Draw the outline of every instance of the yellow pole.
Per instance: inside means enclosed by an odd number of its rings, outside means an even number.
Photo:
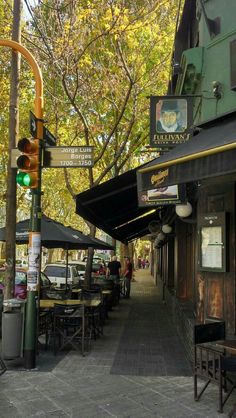
[[[38,173],[39,179],[38,184],[38,188],[31,190],[32,195],[31,220],[29,230],[29,264],[27,278],[27,301],[25,319],[24,357],[25,369],[33,369],[36,365],[37,324],[37,319],[36,297],[40,279],[41,269],[40,263],[41,253],[41,164],[42,152],[43,130],[43,83],[41,71],[34,57],[27,49],[17,42],[10,40],[0,39],[0,46],[6,46],[22,54],[31,67],[35,80],[35,88],[36,92],[35,96],[34,111],[37,120],[36,127],[36,138],[39,139],[40,147],[40,152]]]
[[[6,46],[11,48],[16,51],[21,53],[29,64],[33,72],[36,84],[35,85],[35,106],[34,110],[36,118],[43,120],[43,82],[41,70],[32,54],[24,47],[20,44],[14,41],[10,40],[0,39],[0,46]],[[43,124],[41,124],[40,131],[37,137],[39,138],[43,138]]]

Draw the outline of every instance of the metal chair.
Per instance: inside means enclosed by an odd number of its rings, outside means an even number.
[[[52,312],[49,310],[44,310],[46,311],[41,311],[39,312],[38,321],[38,337],[45,335],[45,349],[49,348],[48,347],[50,335],[51,335],[53,326],[53,321]],[[41,344],[39,340],[38,338],[39,345],[40,344]]]
[[[68,347],[72,347],[76,350],[81,349],[82,356],[84,356],[85,346],[85,337],[88,339],[89,342],[91,338],[91,332],[90,334],[90,339],[88,334],[85,335],[85,311],[83,305],[69,305],[55,304],[53,313],[54,317],[53,324],[53,334],[54,354]]]
[[[195,401],[199,400],[206,389],[211,382],[217,384],[219,389],[218,406],[219,412],[223,412],[223,407],[234,389],[235,385],[228,375],[228,373],[236,372],[236,357],[227,357],[225,349],[216,346],[213,342],[220,340],[225,340],[225,322],[216,322],[197,325],[194,326],[194,397]],[[198,378],[205,380],[206,382],[199,393],[198,391]],[[223,394],[227,391],[226,395]]]
[[[90,327],[93,337],[96,341],[96,338],[103,334],[103,326],[102,309],[102,305],[103,301],[101,289],[96,288],[98,289],[83,289],[81,295],[81,300],[98,300],[101,302],[100,306],[96,307],[86,307],[86,315],[88,319],[88,323]]]
[[[4,373],[6,373],[4,372],[8,369],[7,368],[4,362],[0,356],[0,376]]]

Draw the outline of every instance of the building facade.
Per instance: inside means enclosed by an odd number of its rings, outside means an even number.
[[[236,134],[236,25],[234,17],[236,13],[236,3],[230,0],[226,5],[220,0],[186,0],[181,21],[175,40],[175,48],[173,56],[173,74],[168,94],[191,98],[193,106],[193,140],[181,146],[182,154],[173,150],[152,167],[156,170],[168,165],[169,159],[172,175],[176,174],[176,183],[181,184],[180,172],[186,180],[187,198],[193,209],[192,214],[186,218],[172,217],[172,225],[174,232],[156,247],[157,264],[156,279],[160,276],[163,289],[163,297],[173,310],[176,323],[187,349],[191,351],[192,326],[194,322],[225,320],[228,337],[236,334],[235,311],[235,264],[236,259],[235,248],[235,199],[236,163],[235,156]],[[176,153],[175,163],[170,162]],[[191,143],[196,144],[191,149]],[[174,184],[172,179],[168,184]]]

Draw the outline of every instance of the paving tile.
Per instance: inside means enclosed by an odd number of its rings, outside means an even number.
[[[11,370],[0,376],[0,418],[112,418],[226,418],[234,403],[233,395],[225,406],[223,415],[217,413],[218,392],[216,386],[210,385],[198,403],[193,400],[193,382],[191,366],[186,358],[184,349],[178,337],[167,307],[162,302],[162,297],[147,270],[135,272],[136,281],[132,283],[132,292],[130,301],[121,299],[119,306],[114,308],[104,326],[104,336],[93,342],[91,350],[83,358],[79,353],[72,351],[55,356],[50,350],[41,352],[37,359],[37,370],[25,371],[20,360],[8,363]]]

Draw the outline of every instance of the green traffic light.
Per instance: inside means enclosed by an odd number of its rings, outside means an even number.
[[[31,184],[31,178],[29,174],[24,172],[18,172],[16,178],[16,182],[21,186],[25,187],[29,187]]]

